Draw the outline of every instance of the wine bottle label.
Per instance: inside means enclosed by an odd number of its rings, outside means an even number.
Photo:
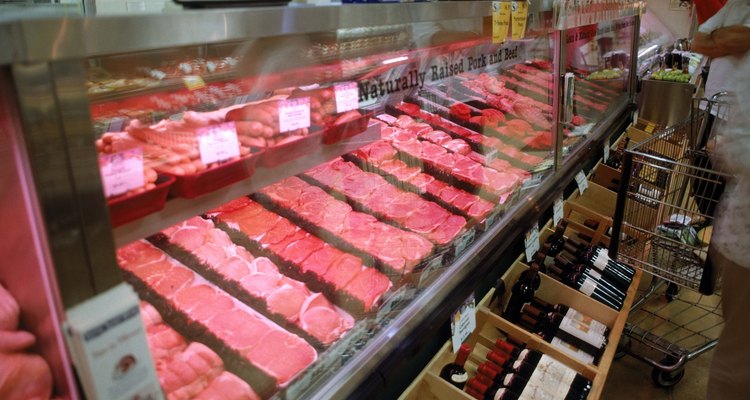
[[[600,280],[601,278],[601,274],[596,270],[592,268],[589,268],[587,271],[588,275],[597,280]]]
[[[607,266],[608,261],[609,257],[601,251],[595,258],[594,262],[593,263],[594,266],[601,271],[603,271]]]
[[[561,398],[557,397],[540,387],[529,384],[528,383],[520,395],[519,394],[518,400],[553,400]]]
[[[588,325],[566,317],[563,317],[559,327],[559,329],[599,349],[604,347],[607,339],[600,333],[592,331]]]
[[[580,324],[588,325],[589,330],[596,332],[603,335],[607,332],[607,326],[600,322],[572,308],[569,308],[564,317],[576,321]]]
[[[468,379],[468,375],[465,371],[464,373],[458,374],[452,374],[451,377],[451,381],[457,383],[465,383]]]
[[[596,291],[598,284],[596,281],[588,277],[586,277],[584,281],[581,285],[579,290],[583,293],[590,297]]]
[[[565,398],[570,389],[570,387],[577,374],[575,371],[556,360],[544,354],[540,360],[534,372],[530,378],[527,386],[532,385],[537,387],[549,394],[554,398]]]
[[[593,356],[562,340],[556,337],[549,343],[568,355],[584,363],[594,363],[594,358]]]
[[[546,256],[543,263],[545,267],[549,267],[555,264],[555,260],[554,257]]]

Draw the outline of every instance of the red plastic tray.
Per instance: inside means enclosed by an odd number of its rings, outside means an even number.
[[[260,157],[259,165],[266,168],[274,168],[282,164],[304,156],[310,153],[311,149],[315,149],[322,144],[322,140],[325,130],[319,130],[297,140],[280,145],[267,148]]]
[[[234,183],[251,177],[255,171],[257,161],[263,152],[256,152],[237,160],[225,163],[219,166],[202,171],[200,173],[188,175],[173,175],[176,180],[172,186],[170,192],[174,196],[191,199],[211,192]]]
[[[175,182],[175,178],[171,176],[159,174],[157,179],[155,188],[140,193],[119,197],[108,200],[108,204],[110,213],[110,217],[113,227],[116,227],[140,218],[152,213],[163,209],[165,205],[168,192],[171,185]]]
[[[367,129],[369,120],[372,116],[374,112],[366,112],[362,110],[358,110],[362,114],[360,118],[336,125],[331,126],[326,128],[323,137],[323,144],[334,144],[340,141],[351,137],[363,132]]]

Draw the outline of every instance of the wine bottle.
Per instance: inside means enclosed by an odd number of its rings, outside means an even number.
[[[536,263],[532,263],[526,275],[520,277],[514,285],[511,291],[511,296],[505,309],[502,315],[504,318],[511,322],[515,322],[519,318],[521,311],[521,307],[533,299],[535,290],[534,285],[538,273],[539,267]]]
[[[560,339],[577,347],[592,355],[597,359],[602,355],[607,343],[607,338],[601,334],[590,330],[587,325],[581,325],[554,311],[545,312],[531,305],[526,305],[522,311],[538,321],[545,338],[559,337]]]
[[[482,383],[475,380],[474,387],[477,391],[485,393],[485,400],[488,393],[496,394],[499,389],[505,389],[523,399],[586,399],[591,387],[591,382],[579,375],[575,371],[560,363],[548,356],[544,355],[537,364],[529,366],[524,371],[531,371],[528,376],[524,377],[520,373],[508,372],[497,374],[489,370],[485,370],[481,373],[491,375],[494,384],[488,387]]]
[[[563,304],[550,304],[536,297],[535,297],[531,304],[540,309],[548,311],[553,311],[563,315],[567,318],[574,321],[579,324],[586,325],[589,330],[596,332],[606,337],[608,337],[610,330],[606,325],[599,321],[573,308]]]
[[[622,305],[621,301],[615,300],[608,294],[598,287],[598,282],[575,271],[564,271],[557,266],[551,266],[549,271],[558,276],[561,282],[614,309],[619,310],[621,309]]]
[[[586,264],[581,263],[576,257],[563,251],[556,259],[558,266],[566,270],[573,270],[582,273],[586,276],[590,277],[600,283],[605,290],[612,294],[613,297],[621,301],[624,301],[629,283],[625,277],[613,270],[600,271]]]
[[[459,349],[454,362],[445,365],[442,369],[439,376],[458,388],[462,389],[465,385],[468,379],[468,374],[464,367],[466,361],[471,351],[471,347],[467,344],[462,344]]]
[[[596,246],[589,246],[586,244],[575,238],[571,238],[568,242],[578,249],[580,256],[591,262],[592,265],[601,270],[609,268],[618,272],[632,281],[632,279],[635,274],[635,270],[631,267],[615,261],[610,258],[606,249]]]
[[[545,260],[545,265],[549,265],[554,259],[554,257],[562,251],[566,242],[564,235],[568,223],[567,220],[563,219],[556,228],[554,233],[548,237],[544,244],[547,245],[544,252],[547,258]]]
[[[545,326],[542,322],[527,314],[524,314],[519,321],[519,325],[531,332],[538,335],[547,342],[561,351],[578,360],[584,363],[595,364],[597,360],[597,357],[589,351],[579,348],[576,344],[570,343],[570,341],[554,335],[550,335],[545,332]]]
[[[622,158],[631,138],[626,136],[616,151],[609,158],[604,164],[614,169],[620,169],[622,161]]]

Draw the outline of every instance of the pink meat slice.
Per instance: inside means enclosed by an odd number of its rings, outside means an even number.
[[[408,183],[410,183],[418,188],[420,193],[424,193],[427,192],[427,186],[436,179],[428,174],[420,173],[408,180]]]
[[[438,159],[447,152],[445,148],[439,146],[432,143],[422,143],[422,151],[421,156],[425,159],[434,161]]]
[[[152,288],[161,295],[168,298],[193,282],[194,278],[194,274],[189,270],[181,268],[173,268],[166,273],[163,279],[153,285]]]
[[[350,280],[346,286],[347,291],[357,298],[363,301],[365,310],[369,310],[375,305],[378,300],[391,286],[390,280],[380,272],[372,268],[364,268]]]
[[[273,274],[271,275],[279,274],[278,268],[272,261],[265,257],[259,257],[255,259],[251,263],[253,271],[258,272],[256,273]]]
[[[331,265],[323,276],[323,279],[338,288],[345,288],[348,283],[362,270],[362,264],[360,259],[350,254],[343,254],[335,264]]]
[[[478,201],[478,197],[463,191],[458,191],[458,193],[451,203],[453,205],[457,208],[464,211],[468,211],[473,204]]]
[[[195,398],[195,400],[214,400],[218,399],[227,400],[260,400],[260,398],[252,389],[248,384],[236,376],[230,373],[225,371],[211,381],[209,385],[200,393]]]
[[[388,143],[385,141],[379,140],[369,145],[364,148],[364,150],[367,154],[369,161],[377,163],[387,160],[393,159],[396,157],[397,151]]]
[[[270,330],[258,341],[263,344],[255,347],[246,353],[248,358],[261,369],[271,376],[275,378],[280,386],[284,387],[291,379],[308,366],[316,359],[316,353],[308,344],[297,337],[281,330]],[[279,354],[284,354],[284,357],[280,357]]]
[[[208,265],[217,265],[221,263],[227,256],[225,248],[213,243],[207,242],[192,252],[203,264]]]
[[[323,277],[328,270],[330,266],[337,262],[343,255],[343,253],[328,244],[323,244],[323,247],[319,250],[313,253],[308,257],[304,261],[300,266],[303,273],[311,273],[319,277]]]
[[[468,214],[473,217],[480,219],[484,219],[493,211],[494,207],[491,203],[484,201],[479,201],[474,203],[468,211]]]
[[[212,330],[217,336],[231,347],[239,351],[245,352],[261,343],[258,339],[270,329],[268,324],[264,322],[257,316],[235,309],[221,313],[213,317],[211,326]]]
[[[428,234],[435,230],[438,226],[446,220],[450,214],[446,210],[434,203],[430,202],[427,202],[422,204],[415,210],[411,213],[405,222],[406,227],[415,232],[424,234]]]
[[[279,220],[263,237],[263,243],[268,245],[277,244],[281,242],[291,236],[295,234],[298,230],[296,226],[287,220]]]
[[[290,245],[297,241],[304,239],[307,235],[309,234],[300,228],[295,227],[291,234],[282,239],[276,243],[272,243],[268,246],[270,249],[278,254],[280,254]],[[276,229],[280,224],[279,224],[273,229]]]
[[[307,233],[303,238],[291,244],[279,253],[281,256],[295,264],[300,265],[312,254],[323,248],[324,242],[317,238]]]
[[[278,274],[273,274],[255,273],[245,276],[241,281],[241,287],[249,293],[259,298],[265,298],[270,293],[279,287],[281,276]]]
[[[408,181],[418,175],[422,173],[422,169],[419,167],[406,166],[405,166],[392,173],[399,181]]]
[[[426,139],[436,144],[443,145],[448,142],[452,140],[450,135],[442,131],[432,131],[422,136]]]
[[[304,330],[325,343],[329,343],[340,337],[342,333],[347,331],[351,327],[342,326],[342,320],[340,316],[334,309],[321,307],[314,307],[309,309],[302,314],[300,323]]]
[[[288,321],[295,322],[299,320],[301,308],[310,293],[306,289],[303,285],[293,284],[287,280],[280,288],[279,288],[270,293],[267,298],[267,304],[269,311],[284,316]],[[300,326],[307,332],[315,337],[319,337],[318,332],[305,329],[305,325],[303,324]]]
[[[164,323],[159,323],[147,331],[147,341],[154,361],[157,366],[164,363],[183,350],[187,345],[183,337]]]
[[[232,256],[225,259],[218,264],[215,269],[228,279],[238,281],[249,274],[251,272],[249,262],[246,260],[238,256]]]
[[[171,242],[177,244],[184,249],[188,251],[192,251],[201,247],[205,242],[205,237],[198,233],[197,229],[181,228],[176,228],[172,234],[167,230],[163,232],[169,236]]]
[[[121,247],[117,252],[121,264],[129,265],[135,267],[149,264],[153,262],[165,259],[166,255],[164,253],[157,251],[152,251],[153,247],[147,243],[142,241],[137,241],[125,246]]]
[[[432,240],[436,243],[442,244],[446,244],[450,243],[460,235],[464,230],[466,226],[466,222],[464,218],[456,215],[451,215],[433,231],[429,237]]]
[[[453,139],[443,144],[444,147],[452,151],[452,152],[464,155],[468,155],[472,152],[471,148],[464,140],[458,139]]]

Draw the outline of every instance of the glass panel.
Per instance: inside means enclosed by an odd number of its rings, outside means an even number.
[[[634,24],[635,16],[565,30],[564,35],[566,58],[566,71],[574,82],[571,100],[567,104],[572,106],[572,117],[565,128],[565,152],[575,148],[569,141],[577,136],[585,135],[592,131],[614,107],[620,105],[627,99]]]
[[[286,388],[291,397],[298,396],[348,363],[414,299],[454,265],[454,261],[519,201],[523,192],[539,185],[551,170],[554,89],[549,12],[533,12],[526,38],[493,45],[487,22],[479,18],[345,30],[100,57],[87,61],[91,113],[116,236],[121,246],[117,253],[126,278],[141,294],[157,365],[169,369],[169,357],[189,351],[186,342],[200,341],[221,357],[223,366],[266,398]],[[178,347],[164,351],[155,340],[158,331],[180,338]],[[206,381],[194,390],[208,390]]]

